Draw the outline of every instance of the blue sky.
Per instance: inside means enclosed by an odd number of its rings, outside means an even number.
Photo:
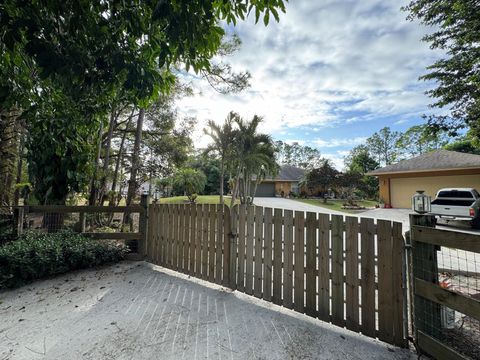
[[[196,145],[201,147],[208,141],[200,132],[208,119],[221,122],[232,109],[248,119],[255,114],[265,117],[261,130],[270,134],[276,139],[298,142],[319,148],[323,156],[331,158],[340,170],[343,165],[343,158],[351,148],[365,141],[368,136],[385,126],[389,126],[394,130],[402,131],[411,126],[422,122],[421,115],[432,111],[427,105],[432,101],[424,95],[425,90],[435,85],[418,81],[418,77],[425,72],[425,67],[432,63],[439,55],[420,40],[428,29],[406,20],[406,14],[399,9],[407,1],[383,0],[291,0],[279,23],[272,22],[268,27],[254,23],[253,18],[236,26],[234,30],[243,41],[242,48],[228,60],[236,70],[248,70],[252,73],[251,87],[238,95],[219,95],[203,81],[194,82],[195,96],[183,99],[178,103],[181,113],[197,117]]]

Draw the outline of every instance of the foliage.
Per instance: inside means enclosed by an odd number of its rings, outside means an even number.
[[[302,182],[302,185],[306,186],[310,191],[314,191],[318,186],[321,190],[322,194],[324,194],[331,188],[335,188],[338,184],[338,177],[339,173],[328,159],[323,159],[322,164],[318,167],[313,169],[306,173],[305,177]]]
[[[206,175],[207,181],[203,193],[209,195],[219,194],[221,173],[221,168],[220,159],[214,158],[200,154],[200,155],[192,157],[187,161],[187,166],[201,171]],[[224,179],[223,187],[228,189],[228,182]]]
[[[20,286],[37,279],[67,272],[72,270],[96,266],[107,263],[116,262],[122,259],[127,251],[125,247],[108,242],[102,242],[90,238],[84,235],[69,232],[47,233],[27,232],[19,240],[10,242],[0,247],[0,288],[7,288]]]
[[[322,161],[320,152],[318,149],[307,146],[304,146],[295,141],[291,144],[281,141],[276,141],[275,145],[277,149],[277,160],[279,164],[286,165],[290,165],[304,169],[308,170],[316,167],[320,166]]]
[[[395,131],[391,131],[390,127],[384,127],[375,133],[366,140],[366,144],[369,150],[370,154],[374,156],[379,163],[383,166],[391,164],[397,160],[398,156],[397,143],[400,137],[400,133]]]
[[[480,148],[477,143],[477,142],[469,138],[462,138],[445,146],[444,148],[445,150],[454,151],[465,153],[475,154],[480,155]]]
[[[179,170],[174,174],[173,181],[174,186],[178,186],[184,194],[189,198],[190,202],[194,203],[198,193],[202,192],[206,184],[206,177],[204,173],[198,170],[189,168],[185,168]]]
[[[473,0],[412,0],[403,10],[409,12],[408,19],[413,20],[417,19],[423,24],[432,28],[433,32],[424,36],[423,41],[428,42],[431,49],[440,50],[444,56],[428,67],[429,72],[421,77],[422,80],[436,82],[436,87],[426,93],[435,100],[432,106],[440,108],[449,108],[450,116],[429,116],[429,126],[435,131],[442,130],[448,132],[452,135],[458,135],[459,130],[466,127],[473,129],[477,138],[480,132],[479,122],[480,114],[480,2]]]
[[[378,180],[376,177],[365,175],[369,172],[378,168],[379,164],[370,154],[368,147],[364,145],[360,145],[353,148],[345,159],[345,165],[347,173],[359,174],[360,178],[357,183],[357,189],[360,193],[359,196],[363,198],[374,199],[378,197]]]
[[[408,130],[401,134],[397,142],[396,146],[399,152],[399,156],[408,158],[420,155],[427,152],[439,149],[446,145],[448,143],[448,139],[445,133],[437,132],[431,132],[427,125],[423,124],[410,127]]]

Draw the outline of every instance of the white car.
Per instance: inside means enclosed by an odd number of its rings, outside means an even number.
[[[436,197],[431,204],[431,214],[438,216],[440,219],[470,221],[473,228],[480,228],[480,213],[479,209],[480,203],[480,194],[474,188],[446,188],[438,190]]]

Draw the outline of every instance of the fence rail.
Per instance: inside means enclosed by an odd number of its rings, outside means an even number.
[[[480,254],[480,236],[468,233],[444,230],[434,228],[434,218],[426,216],[411,216],[411,225],[413,276],[412,282],[414,295],[414,320],[417,344],[420,351],[428,354],[438,359],[459,359],[480,358],[480,281],[479,272],[470,270],[476,269],[475,254]],[[440,279],[448,276],[450,282]],[[466,269],[458,269],[461,264]],[[463,252],[460,257],[459,251]]]
[[[404,242],[400,224],[384,220],[362,219],[332,215],[277,209],[238,205],[229,210],[226,206],[173,204],[150,205],[148,239],[146,249],[148,259],[153,262],[209,281],[215,282],[294,310],[399,346],[406,346],[403,315],[405,305],[403,283]]]

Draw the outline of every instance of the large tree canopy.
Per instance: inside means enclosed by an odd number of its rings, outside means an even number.
[[[469,127],[476,131],[477,137],[480,133],[480,15],[480,2],[476,0],[413,0],[403,9],[409,12],[409,20],[418,19],[424,24],[433,28],[433,32],[425,36],[423,40],[429,43],[432,49],[444,50],[445,56],[428,67],[429,72],[420,79],[427,80],[433,80],[438,84],[436,88],[427,93],[436,100],[432,106],[443,108],[447,107],[451,112],[450,116],[434,116],[429,118],[429,124],[436,130],[442,130],[449,131],[451,135],[456,135],[461,128]]]

